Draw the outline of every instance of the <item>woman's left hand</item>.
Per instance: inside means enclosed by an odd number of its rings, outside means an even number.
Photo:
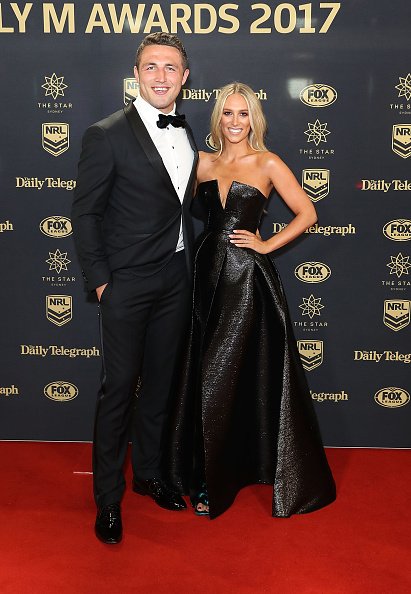
[[[234,230],[232,234],[229,235],[230,239],[230,242],[239,247],[251,249],[261,254],[265,254],[268,253],[266,242],[262,240],[260,234],[256,235],[246,230]]]

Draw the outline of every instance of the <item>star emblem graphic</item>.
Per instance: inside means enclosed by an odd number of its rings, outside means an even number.
[[[399,91],[398,97],[402,97],[404,96],[408,102],[411,98],[411,73],[408,73],[406,77],[399,77],[399,79],[400,83],[394,87]]]
[[[69,85],[64,84],[64,76],[60,77],[57,76],[55,72],[49,77],[45,75],[45,82],[42,86],[45,90],[45,96],[52,96],[55,101],[58,96],[64,96],[64,91]]]
[[[49,270],[55,270],[59,275],[62,270],[68,270],[67,265],[72,262],[67,258],[67,252],[61,252],[58,248],[54,253],[49,251],[49,259],[46,260],[46,263],[49,264]]]
[[[308,123],[308,129],[303,133],[308,136],[307,142],[314,142],[317,147],[320,142],[327,142],[326,136],[330,134],[331,132],[327,130],[327,123],[321,123],[318,119],[313,123]]]
[[[312,293],[308,298],[303,297],[303,302],[298,306],[303,310],[301,315],[308,315],[312,319],[316,315],[320,316],[320,310],[324,308],[325,306],[321,304],[321,298],[315,298]]]
[[[401,252],[396,256],[391,256],[391,262],[386,265],[390,268],[390,275],[395,274],[397,275],[397,278],[399,278],[403,275],[408,275],[409,273],[408,271],[411,266],[410,260],[410,256],[403,256]]]

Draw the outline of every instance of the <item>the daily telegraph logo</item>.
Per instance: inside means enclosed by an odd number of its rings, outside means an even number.
[[[315,340],[298,340],[297,343],[299,353],[303,367],[306,371],[310,371],[318,367],[322,364],[323,360],[323,341]]]
[[[356,234],[356,227],[350,223],[346,225],[342,226],[326,225],[328,226],[319,225],[316,222],[314,225],[306,229],[305,234],[314,234],[321,235],[325,237],[338,236],[345,237],[350,236]],[[288,226],[288,223],[274,222],[273,225],[273,232],[274,234],[278,233]]]
[[[385,325],[393,331],[398,331],[403,329],[410,324],[410,309],[411,301],[395,299],[396,300],[384,300],[384,313],[383,320]]]
[[[411,124],[394,124],[392,131],[392,149],[396,154],[405,159],[411,156]]]
[[[63,381],[55,381],[51,382],[44,387],[44,395],[48,398],[55,401],[62,402],[67,402],[72,400],[77,397],[78,393],[78,388],[73,384],[69,382]]]
[[[383,228],[383,233],[385,237],[393,241],[407,241],[411,240],[411,220],[407,219],[395,219],[385,224]]]
[[[349,399],[349,395],[343,390],[339,392],[334,392],[330,393],[324,392],[315,392],[310,389],[311,398],[317,402],[321,403],[322,402],[332,402],[336,403],[346,401]]]
[[[9,231],[14,231],[14,227],[12,223],[8,220],[0,222],[0,233],[1,233]]]
[[[329,194],[330,174],[330,170],[326,169],[304,169],[302,173],[302,186],[304,190],[313,202],[316,202],[324,198]]]
[[[132,78],[127,78],[123,79],[123,100],[125,105],[135,100],[139,93],[139,85],[134,77]]]
[[[303,282],[310,283],[318,283],[326,281],[331,275],[331,270],[329,266],[323,263],[319,262],[304,262],[296,267],[294,272],[297,279]]]
[[[67,347],[63,345],[50,345],[46,346],[40,345],[34,345],[20,344],[20,356],[39,357],[45,358],[49,356],[52,357],[67,357],[71,359],[79,357],[83,357],[88,359],[96,357],[100,357],[100,351],[96,346],[87,348],[83,347]]]
[[[53,177],[40,178],[36,177],[26,177],[20,176],[15,178],[15,187],[19,189],[23,188],[28,189],[34,189],[38,190],[49,189],[63,189],[68,191],[72,191],[76,186],[76,180],[72,179],[64,179],[60,177],[53,178]]]
[[[211,100],[216,100],[220,92],[220,89],[192,88],[193,89],[183,88],[181,92],[181,99],[187,101],[202,101],[207,103]],[[261,101],[266,101],[268,97],[267,92],[263,89],[254,92],[255,96]]]
[[[62,238],[70,236],[72,233],[72,228],[71,221],[69,218],[62,216],[51,216],[46,218],[41,221],[39,226],[40,230],[44,235],[55,238]]]
[[[404,406],[409,403],[410,399],[410,395],[405,389],[396,387],[387,387],[379,390],[374,396],[375,402],[381,406],[388,408],[398,408]]]
[[[16,396],[20,394],[19,389],[18,387],[13,384],[9,386],[0,386],[0,396],[10,397],[11,396]]]
[[[379,364],[377,363],[384,362],[402,363],[408,366],[411,362],[411,353],[401,353],[398,351],[386,350],[379,352],[376,350],[354,350],[354,361],[369,362]]]
[[[323,108],[332,105],[337,99],[337,91],[331,86],[324,84],[311,84],[302,89],[300,93],[300,100],[306,105],[313,108]]]
[[[46,295],[46,316],[49,321],[59,327],[71,321],[72,319],[72,295]]]
[[[58,157],[68,150],[69,146],[69,124],[56,122],[42,123],[42,145],[43,149],[55,157]]]
[[[389,191],[411,191],[411,181],[407,180],[393,179],[394,180],[376,179],[363,179],[355,185],[356,187],[362,191],[380,191],[386,193]]]

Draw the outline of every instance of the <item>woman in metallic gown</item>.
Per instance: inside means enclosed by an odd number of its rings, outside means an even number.
[[[294,240],[317,220],[315,208],[281,158],[265,149],[264,140],[266,124],[259,100],[248,86],[241,83],[232,83],[221,89],[211,117],[211,139],[217,150],[213,153],[200,153],[195,211],[202,210],[206,228],[198,241],[195,262],[192,322],[185,361],[171,415],[172,431],[168,437],[166,466],[171,482],[183,493],[189,492],[195,513],[215,518],[229,507],[240,489],[248,484],[263,483],[273,485],[272,516],[281,517],[313,511],[335,500],[335,485],[325,455],[308,387],[294,338],[282,284],[272,257],[276,250]],[[264,241],[258,231],[260,220],[273,188],[296,216],[285,229]]]

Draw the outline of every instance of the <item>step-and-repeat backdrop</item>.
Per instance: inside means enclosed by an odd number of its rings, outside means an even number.
[[[278,253],[277,261],[286,289],[296,337],[326,446],[410,447],[411,335],[410,312],[411,286],[411,76],[409,25],[411,18],[410,0],[344,0],[340,2],[190,2],[54,2],[0,2],[1,84],[1,191],[0,228],[1,264],[0,317],[0,440],[90,440],[101,365],[96,300],[85,293],[73,242],[70,213],[82,135],[88,125],[119,109],[138,93],[132,74],[135,50],[145,34],[162,30],[178,34],[186,46],[192,72],[178,104],[191,123],[200,149],[207,150],[208,121],[219,86],[236,79],[250,84],[260,98],[269,124],[268,146],[287,162],[317,208],[319,220],[300,239]],[[260,231],[266,237],[281,230],[293,216],[274,192]]]

